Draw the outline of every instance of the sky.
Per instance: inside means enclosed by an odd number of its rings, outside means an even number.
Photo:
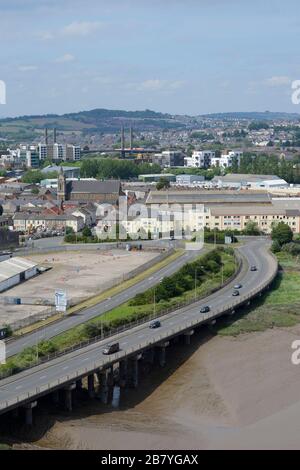
[[[134,110],[150,109],[166,113],[197,115],[206,113],[240,111],[275,111],[300,112],[300,106],[292,103],[292,82],[300,79],[300,0],[77,0],[0,0],[0,81],[6,84],[6,104],[0,104],[0,117],[52,113],[59,114],[99,108]]]

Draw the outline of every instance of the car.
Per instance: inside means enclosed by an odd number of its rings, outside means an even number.
[[[238,290],[234,290],[232,293],[232,296],[236,297],[234,296],[239,296],[240,295]]]
[[[254,265],[252,265],[250,269],[252,271],[257,271],[257,267]]]
[[[243,287],[242,284],[236,284],[234,287],[235,290],[241,289]]]
[[[103,351],[104,356],[105,355],[109,355],[118,352],[120,350],[119,343],[113,343],[108,345],[107,345]]]
[[[210,307],[208,306],[204,306],[200,309],[200,313],[208,313],[210,311]]]
[[[161,327],[161,322],[158,320],[154,320],[150,322],[149,327],[149,328],[154,329]]]

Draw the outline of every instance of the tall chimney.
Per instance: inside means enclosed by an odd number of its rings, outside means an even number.
[[[45,144],[48,145],[48,130],[49,129],[45,128]]]
[[[55,127],[54,129],[54,135],[53,140],[54,138],[54,143],[57,143],[57,131]]]
[[[133,148],[133,130],[131,126],[130,128],[130,150],[134,149]]]
[[[124,127],[122,124],[121,131],[121,150],[124,151],[125,145]]]

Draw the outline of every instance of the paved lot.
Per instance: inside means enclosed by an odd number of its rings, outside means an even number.
[[[157,256],[158,252],[128,252],[124,250],[112,250],[103,252],[68,252],[33,255],[28,258],[43,266],[51,266],[51,270],[19,285],[1,294],[0,298],[6,296],[32,298],[33,304],[35,299],[43,299],[54,303],[54,289],[62,289],[67,291],[68,299],[75,303],[80,301],[104,290],[121,279],[126,274]],[[0,323],[12,322],[27,317],[44,309],[42,306],[23,305],[0,305]]]

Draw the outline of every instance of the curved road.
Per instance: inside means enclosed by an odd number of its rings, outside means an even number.
[[[148,323],[141,325],[114,336],[113,340],[119,341],[121,352],[106,357],[101,353],[104,345],[111,342],[112,338],[103,340],[33,368],[1,381],[0,392],[0,410],[15,406],[19,402],[26,401],[42,394],[49,393],[49,390],[61,387],[65,383],[69,383],[80,377],[86,376],[90,372],[109,366],[125,357],[146,349],[171,337],[192,329],[192,325],[197,326],[211,321],[226,311],[234,310],[234,303],[244,303],[248,297],[268,283],[277,274],[277,264],[267,249],[267,244],[265,240],[255,240],[238,249],[248,262],[243,262],[243,269],[236,279],[219,291],[204,300],[183,308],[161,317],[161,327],[155,330],[149,329]],[[232,297],[232,286],[240,281],[243,286],[240,293],[240,297],[236,298]],[[198,313],[203,304],[210,306],[211,311],[207,314]],[[259,269],[255,272],[251,272],[249,266],[255,264]]]

